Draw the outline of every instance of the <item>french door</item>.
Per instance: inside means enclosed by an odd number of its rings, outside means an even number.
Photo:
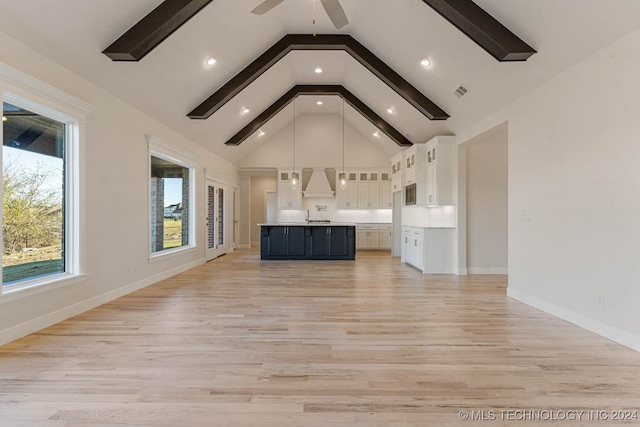
[[[206,179],[206,198],[207,202],[206,223],[205,232],[206,230],[206,252],[205,256],[208,261],[226,253],[227,250],[226,245],[227,240],[226,231],[226,203],[227,191],[225,185],[214,180]]]

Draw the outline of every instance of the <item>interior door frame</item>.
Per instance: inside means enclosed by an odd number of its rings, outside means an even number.
[[[232,245],[231,250],[233,251],[239,247],[238,239],[239,241],[239,190],[238,186],[234,186],[232,196],[233,194],[233,207],[232,205],[233,212],[232,225],[233,229],[232,234]]]
[[[229,228],[228,215],[229,209],[228,202],[229,198],[227,182],[224,178],[205,170],[204,190],[205,196],[205,209],[204,216],[205,222],[204,226],[205,260],[209,261],[227,253],[229,245]],[[223,199],[222,216],[223,226],[222,230],[223,236],[223,242],[219,245],[219,223],[220,219],[217,215],[219,208],[218,190],[223,189]],[[214,203],[214,220],[213,224],[209,224],[209,187],[215,188]],[[213,227],[214,239],[215,245],[209,249],[209,235],[211,226]]]

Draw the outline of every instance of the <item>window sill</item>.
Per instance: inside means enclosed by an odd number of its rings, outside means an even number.
[[[178,248],[166,250],[150,254],[149,259],[149,263],[159,262],[164,260],[188,253],[195,252],[198,248],[195,246],[186,246]]]
[[[29,297],[40,293],[54,290],[79,283],[84,282],[88,275],[86,274],[71,275],[67,274],[58,274],[50,277],[35,279],[12,285],[4,286],[0,295],[0,304],[7,302]]]

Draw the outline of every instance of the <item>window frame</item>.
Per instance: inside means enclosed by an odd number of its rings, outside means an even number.
[[[154,136],[148,135],[148,142],[147,169],[147,205],[148,213],[147,232],[148,256],[149,262],[156,262],[174,256],[197,250],[196,217],[195,213],[196,209],[196,176],[197,162],[190,154]],[[189,169],[188,219],[189,223],[188,234],[188,244],[174,248],[153,252],[151,237],[151,224],[153,220],[151,206],[151,156],[168,161],[185,168]]]
[[[0,281],[0,301],[6,301],[8,297],[19,298],[62,286],[74,284],[85,280],[85,247],[84,234],[85,214],[84,179],[85,175],[84,148],[86,133],[86,116],[94,110],[93,106],[7,65],[0,62],[0,102],[6,102],[60,122],[65,124],[64,175],[65,225],[64,248],[65,253],[64,272],[32,278],[5,285]],[[2,246],[2,233],[0,233],[0,246]],[[0,214],[0,226],[4,219]],[[4,160],[0,157],[0,167]],[[3,131],[0,126],[0,138]]]

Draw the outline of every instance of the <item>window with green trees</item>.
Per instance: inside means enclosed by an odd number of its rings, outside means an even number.
[[[3,145],[2,150],[3,156],[2,233],[3,243],[2,266],[2,277],[3,285],[10,285],[20,281],[65,272],[65,168],[66,124],[12,104],[3,102]]]

